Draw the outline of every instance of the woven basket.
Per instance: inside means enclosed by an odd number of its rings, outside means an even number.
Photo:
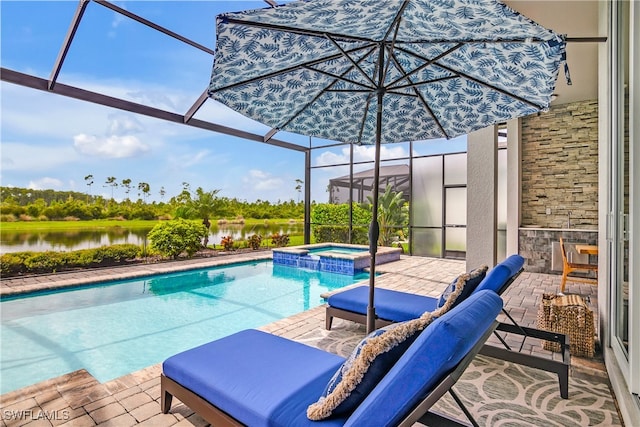
[[[569,335],[570,351],[572,355],[584,357],[594,357],[594,344],[595,331],[593,313],[588,307],[580,296],[576,295],[559,296],[552,294],[543,294],[542,302],[539,307],[537,319],[537,328],[563,334]],[[543,340],[543,349],[560,352],[561,348],[559,343]]]

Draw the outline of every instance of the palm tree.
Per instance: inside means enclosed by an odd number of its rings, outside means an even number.
[[[141,191],[142,192],[145,203],[147,198],[147,197],[150,192],[150,186],[149,184],[144,182],[140,182],[139,184],[138,182],[138,186],[139,194],[138,192],[139,196]]]
[[[397,227],[401,227],[406,225],[408,215],[405,200],[402,198],[403,192],[398,192],[392,191],[391,185],[387,185],[384,194],[380,195],[378,200],[379,204],[378,211],[378,220],[380,228],[380,232],[378,242],[379,246],[389,246],[392,242],[394,231]],[[372,196],[367,196],[371,208],[372,203]]]
[[[298,203],[300,200],[300,193],[301,195],[303,181],[301,179],[297,179],[295,180],[296,184],[295,189],[298,193]]]
[[[118,183],[116,181],[116,177],[112,177],[114,176],[107,178],[105,183],[106,185],[104,186],[111,186],[112,190],[111,199],[115,198],[114,197],[114,190],[118,185]]]
[[[132,180],[127,178],[128,179],[123,179],[121,185],[122,186],[125,188],[125,193],[128,200],[128,195],[131,189],[131,184]]]
[[[209,191],[205,191],[199,186],[196,191],[196,197],[191,199],[189,202],[189,207],[191,211],[195,215],[202,219],[202,223],[208,229],[204,239],[203,246],[207,247],[209,239],[210,217],[217,212],[219,204],[219,200],[216,195],[220,190],[218,189]]]
[[[89,203],[89,199],[91,194],[91,186],[94,182],[94,178],[92,174],[90,174],[84,177],[86,184],[89,188],[89,192],[87,198],[87,203]]]

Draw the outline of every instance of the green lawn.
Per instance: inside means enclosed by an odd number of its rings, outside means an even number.
[[[147,228],[152,227],[159,221],[135,220],[128,221],[114,220],[93,220],[89,221],[31,221],[1,222],[0,229],[4,231],[23,231],[46,230],[64,230],[108,228],[117,226],[131,228]]]
[[[95,229],[115,227],[138,228],[148,228],[152,227],[160,221],[156,220],[91,220],[89,221],[27,221],[5,222],[0,223],[0,230],[5,231],[23,231],[46,230],[64,230],[87,229]],[[245,225],[263,224],[267,223],[272,224],[279,224],[288,223],[290,219],[272,219],[268,220],[260,219],[245,219]],[[216,224],[216,219],[211,222]]]

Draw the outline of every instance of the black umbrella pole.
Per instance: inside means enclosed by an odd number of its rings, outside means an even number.
[[[379,234],[379,224],[377,220],[377,204],[373,204],[374,208],[372,210],[373,217],[369,229],[369,239],[370,243],[369,247],[370,257],[370,261],[369,295],[367,311],[367,333],[372,333],[375,329],[375,321],[376,317],[374,301],[375,281],[376,258],[377,246],[377,242]]]
[[[383,74],[384,54],[384,50],[381,45],[379,50],[378,81],[376,120],[375,155],[374,166],[374,176],[372,200],[372,218],[369,231],[370,253],[370,268],[369,291],[369,298],[367,310],[367,333],[372,333],[375,329],[375,324],[376,316],[374,304],[376,257],[379,233],[378,212],[379,186],[381,147],[383,98],[384,98],[383,82],[384,78]]]

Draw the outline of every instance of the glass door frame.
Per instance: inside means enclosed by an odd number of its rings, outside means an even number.
[[[640,253],[640,242],[634,239],[633,229],[640,223],[640,178],[633,171],[640,166],[640,150],[634,148],[634,136],[640,135],[639,126],[632,118],[637,104],[640,99],[638,87],[632,83],[639,77],[640,63],[638,43],[633,44],[640,32],[640,28],[634,26],[630,23],[640,21],[640,7],[636,6],[632,2],[628,3],[630,13],[625,14],[623,10],[624,2],[611,1],[609,5],[609,38],[610,42],[609,55],[609,103],[610,111],[608,117],[609,130],[608,159],[608,174],[606,232],[607,253],[608,253],[606,282],[608,297],[608,311],[607,338],[605,342],[611,349],[616,362],[625,379],[628,391],[637,397],[640,392],[640,303],[640,265],[637,254]],[[628,277],[629,295],[628,302],[628,348],[619,340],[619,321],[621,296],[619,282],[624,279],[623,264],[625,260],[624,242],[627,238],[629,242],[628,263],[629,272]],[[624,212],[625,195],[624,190],[625,177],[624,172],[625,93],[624,89],[626,71],[628,71],[629,99],[629,164],[629,211],[626,217]],[[624,32],[624,25],[628,26],[629,32]],[[631,55],[633,49],[635,54]]]

